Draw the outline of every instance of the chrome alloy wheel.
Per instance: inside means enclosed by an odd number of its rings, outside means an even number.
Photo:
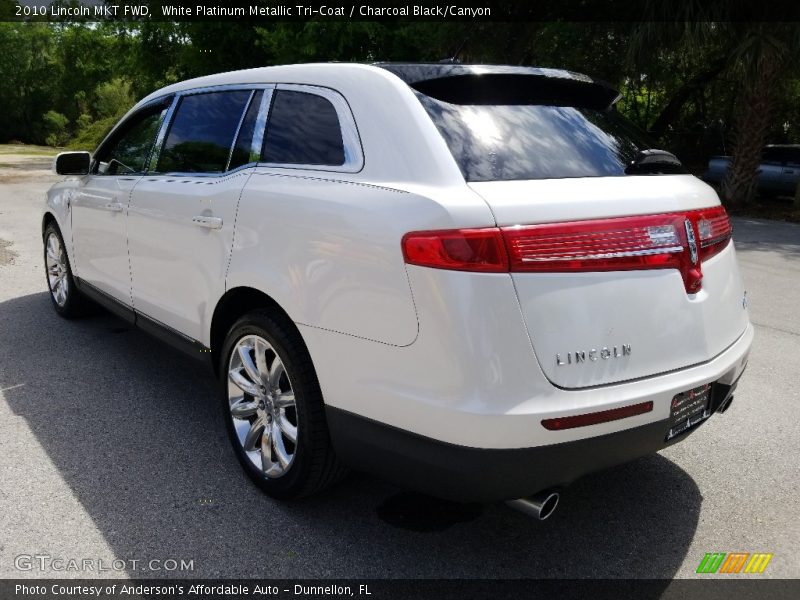
[[[270,343],[258,335],[247,335],[238,340],[231,353],[228,369],[228,394],[229,408],[238,440],[249,459],[267,478],[278,478],[287,473],[295,458],[298,435],[298,419],[294,393],[290,379],[282,360]]]
[[[65,251],[56,233],[51,231],[46,239],[46,264],[48,281],[51,293],[55,301],[59,307],[63,307],[66,303],[69,291],[69,281],[67,275],[68,272]]]

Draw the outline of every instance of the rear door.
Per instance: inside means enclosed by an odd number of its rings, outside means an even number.
[[[529,334],[540,366],[552,383],[565,388],[581,388],[641,378],[704,362],[719,354],[742,334],[747,324],[742,288],[730,239],[730,225],[713,189],[687,173],[674,156],[658,151],[611,109],[600,107],[572,84],[572,90],[558,96],[558,105],[549,104],[546,98],[492,105],[484,93],[480,103],[448,103],[426,96],[419,97],[450,147],[470,187],[485,199],[504,235],[512,277]]]
[[[257,161],[271,92],[269,86],[250,88],[198,90],[181,94],[176,100],[168,128],[162,133],[163,144],[154,162],[155,166],[136,187],[130,201],[128,234],[131,268],[133,305],[137,312],[194,340],[207,343],[212,306],[224,292],[226,271],[231,249],[237,205],[241,192]]]

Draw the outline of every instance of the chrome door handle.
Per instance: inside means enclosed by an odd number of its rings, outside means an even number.
[[[103,206],[104,209],[113,212],[122,212],[124,208],[120,203],[116,202],[112,202]]]
[[[202,227],[210,229],[220,229],[223,224],[223,219],[216,217],[196,216],[192,218],[192,222],[196,225]]]

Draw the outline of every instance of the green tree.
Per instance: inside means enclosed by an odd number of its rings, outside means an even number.
[[[800,28],[795,24],[750,22],[741,17],[736,4],[720,0],[686,0],[676,14],[674,6],[661,2],[650,2],[647,13],[653,20],[637,24],[631,46],[634,65],[654,61],[665,46],[686,56],[701,58],[705,64],[680,86],[669,91],[670,99],[653,125],[654,134],[662,134],[677,117],[688,99],[721,76],[726,76],[734,81],[733,126],[733,155],[732,166],[722,187],[723,199],[731,206],[738,207],[748,204],[755,194],[760,156],[770,130],[778,93],[800,51]]]

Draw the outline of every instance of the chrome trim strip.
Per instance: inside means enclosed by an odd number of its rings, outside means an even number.
[[[659,248],[625,252],[617,252],[588,255],[578,255],[566,257],[546,257],[528,258],[522,257],[522,262],[539,262],[562,261],[583,260],[643,256],[666,253],[678,253],[684,250],[684,246],[675,246],[671,247]]]
[[[176,94],[166,113],[159,129],[156,141],[152,147],[145,174],[155,171],[158,163],[163,145],[174,114],[181,97],[180,95]]]
[[[177,95],[182,96],[225,91],[246,90],[271,89],[275,87],[275,84],[267,83],[242,83],[238,84],[227,84],[195,88],[173,92]]]
[[[256,119],[255,129],[251,146],[250,159],[250,163],[257,163],[260,159],[267,124],[267,120],[273,94],[273,89],[265,89],[263,94]]]
[[[259,162],[258,166],[283,169],[325,171],[332,172],[355,173],[360,171],[364,165],[363,149],[357,127],[351,110],[345,98],[338,92],[330,88],[310,85],[290,84],[277,84],[276,90],[294,91],[319,95],[331,102],[335,109],[339,120],[345,157],[344,163],[340,165],[319,165],[275,163]]]
[[[234,135],[232,141],[225,167],[224,172],[228,172],[231,162],[233,153],[237,143],[242,125],[249,109],[256,91],[252,90],[244,106]]]

